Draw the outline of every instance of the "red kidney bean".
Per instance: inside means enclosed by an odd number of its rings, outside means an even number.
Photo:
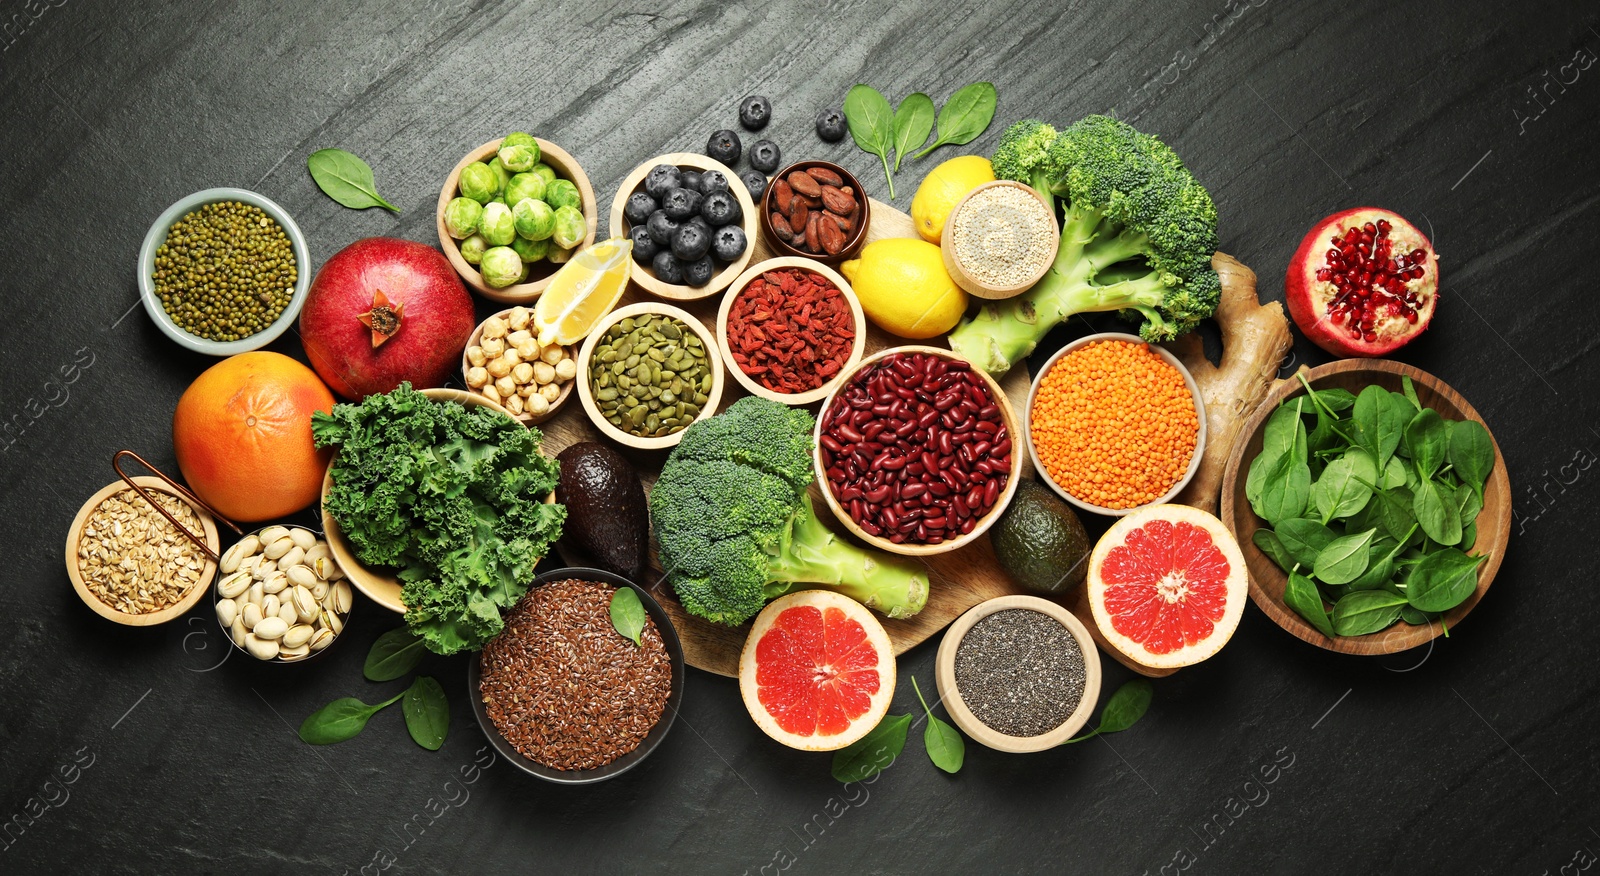
[[[975,425],[975,429],[990,435],[996,434],[1000,427],[997,423],[990,421],[981,421]]]
[[[862,434],[851,425],[847,424],[840,424],[837,430],[840,437],[849,442],[853,443],[857,443],[865,440]]]
[[[985,485],[983,500],[983,507],[987,508],[993,506],[998,498],[1000,490],[1000,481],[990,478]]]
[[[928,489],[925,485],[919,482],[912,482],[905,485],[901,490],[901,495],[906,498],[913,498],[921,495]]]
[[[983,507],[983,485],[978,485],[971,488],[967,493],[965,497],[965,501],[968,507],[974,508]]]
[[[939,419],[940,415],[939,411],[930,409],[917,418],[916,423],[918,428],[923,429],[927,429],[933,425]]]
[[[965,535],[971,532],[975,527],[978,521],[978,517],[972,517],[963,521],[959,529],[961,534]]]
[[[938,448],[940,453],[947,456],[951,454],[954,450],[953,445],[952,432],[944,431],[939,433],[938,440]]]
[[[882,503],[892,495],[892,488],[885,486],[881,486],[864,494],[865,500],[874,505]]]
[[[972,454],[974,458],[982,458],[991,448],[990,442],[981,440],[970,446],[972,449]]]
[[[1012,447],[1012,443],[1009,438],[1002,438],[996,442],[991,449],[992,454],[997,457],[1008,456]]]
[[[948,496],[951,492],[950,487],[942,481],[930,482],[927,485],[928,491],[936,497]]]
[[[823,434],[820,438],[819,443],[830,452],[837,453],[843,451],[843,446],[829,434]]]

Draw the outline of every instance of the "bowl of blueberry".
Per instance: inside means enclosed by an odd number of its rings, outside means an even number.
[[[659,297],[677,300],[696,300],[712,296],[727,287],[748,265],[757,233],[756,206],[746,184],[728,165],[706,154],[670,153],[643,163],[624,179],[613,202],[610,217],[611,237],[629,236],[633,243],[632,278],[637,285]]]

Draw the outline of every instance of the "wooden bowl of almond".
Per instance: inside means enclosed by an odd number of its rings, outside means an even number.
[[[96,492],[81,508],[69,528],[65,554],[68,576],[76,592],[94,612],[112,621],[129,626],[148,626],[163,623],[184,614],[200,601],[217,570],[217,563],[120,479]],[[195,507],[158,477],[140,476],[132,479],[195,535],[202,534],[214,557],[221,546],[215,519],[203,509]]]
[[[463,351],[462,376],[468,391],[497,403],[524,424],[536,425],[554,416],[573,394],[577,348],[553,344],[541,347],[531,321],[532,311],[528,307],[516,306],[495,314],[482,322],[470,336]]]
[[[235,647],[257,660],[281,663],[304,662],[321,655],[344,630],[353,604],[353,592],[326,539],[308,528],[273,524],[243,537],[222,555],[219,567],[221,574],[214,589],[216,614],[219,623]]]

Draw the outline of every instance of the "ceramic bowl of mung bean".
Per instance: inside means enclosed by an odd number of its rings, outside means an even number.
[[[323,536],[308,528],[273,524],[245,535],[220,556],[218,583],[212,588],[214,607],[219,624],[236,649],[257,660],[275,663],[303,663],[320,657],[343,632],[353,606],[353,589]]]
[[[208,355],[224,357],[263,348],[292,327],[309,293],[311,275],[309,251],[301,231],[283,207],[258,193],[236,188],[214,188],[196,192],[172,204],[149,227],[139,253],[137,277],[143,308],[162,333],[185,349]]]
[[[74,590],[94,612],[112,621],[129,626],[150,626],[181,616],[201,600],[218,568],[216,563],[120,479],[96,492],[80,509],[69,530],[66,546],[66,567]],[[214,518],[202,509],[196,508],[158,477],[140,476],[132,479],[192,532],[202,537],[213,552],[220,551],[220,539]]]
[[[956,284],[973,296],[988,299],[1005,299],[1021,294],[1040,280],[1054,261],[1060,242],[1060,229],[1055,214],[1052,198],[1025,184],[1009,180],[996,180],[976,187],[953,207],[941,235],[941,248],[945,267]]]
[[[702,322],[680,308],[656,302],[644,302],[620,308],[605,317],[584,342],[577,359],[578,396],[587,414],[600,432],[620,444],[640,449],[663,449],[675,446],[690,423],[715,414],[725,383],[716,338]]]

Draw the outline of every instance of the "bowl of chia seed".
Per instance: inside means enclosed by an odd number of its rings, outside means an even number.
[[[193,193],[170,206],[151,225],[140,249],[137,277],[143,308],[161,331],[180,346],[202,354],[224,357],[265,347],[293,325],[308,294],[311,277],[309,251],[300,229],[281,206],[258,193],[236,188],[212,188]]]
[[[953,623],[943,637],[936,659],[936,682],[946,710],[964,733],[991,749],[1016,753],[1040,751],[1062,744],[1085,726],[1097,702],[1101,683],[1101,668],[1097,649],[1084,624],[1059,604],[1034,596],[1018,595],[990,599],[970,609]]]

